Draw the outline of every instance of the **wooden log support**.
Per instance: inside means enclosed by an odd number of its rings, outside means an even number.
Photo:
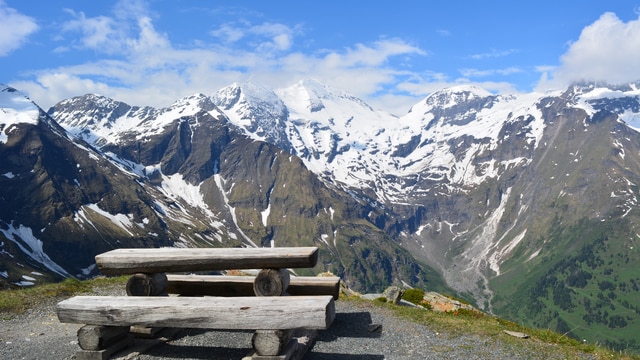
[[[130,326],[112,326],[90,325],[85,325],[78,330],[77,334],[79,347],[84,350],[102,350],[107,348],[129,334]]]
[[[75,360],[105,360],[110,359],[112,355],[134,344],[134,340],[133,336],[126,335],[104,349],[94,350],[80,350],[76,352]]]
[[[290,282],[290,273],[285,269],[262,269],[258,274],[254,280],[253,289],[256,296],[281,296],[286,292]]]
[[[303,328],[312,329],[327,329],[335,318],[335,305],[332,296],[314,296],[246,297],[227,298],[219,297],[152,297],[112,296],[77,296],[57,303],[56,310],[59,320],[64,323],[72,323],[117,326],[128,326],[135,325],[151,327],[199,328],[237,330],[262,330]]]
[[[131,276],[126,285],[126,293],[130,296],[159,296],[167,294],[167,275],[164,273],[158,273],[150,274],[138,273]]]
[[[117,249],[95,256],[96,263],[101,272],[106,275],[120,275],[140,273],[192,272],[236,269],[295,268],[310,268],[316,265],[318,258],[318,247],[284,247],[282,248],[163,248],[147,249],[143,248],[129,249]]]
[[[264,356],[275,356],[281,353],[282,351],[292,338],[293,330],[257,330],[252,337],[252,345],[257,355]]]
[[[277,355],[259,355],[255,349],[249,354],[242,359],[245,360],[302,360],[307,350],[311,348],[317,335],[317,330],[298,329],[294,331],[292,339],[288,343]]]
[[[147,339],[156,338],[160,332],[164,331],[167,328],[150,327],[146,327],[134,325],[130,327],[130,332],[134,337],[139,338],[145,338]]]
[[[167,292],[171,294],[178,294],[182,296],[222,296],[226,297],[249,296],[254,296],[253,286],[255,277],[251,276],[196,275],[185,275],[167,274]],[[334,300],[338,300],[340,289],[340,277],[313,277],[291,276],[287,292],[291,296],[308,295],[329,295],[333,296]]]

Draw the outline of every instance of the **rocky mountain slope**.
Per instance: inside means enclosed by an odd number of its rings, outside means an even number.
[[[463,86],[436,92],[414,106],[409,113],[399,118],[372,109],[353,97],[308,79],[287,89],[270,91],[253,84],[235,84],[211,96],[234,123],[256,139],[262,136],[254,130],[266,117],[250,110],[259,106],[259,99],[278,99],[277,116],[282,134],[289,134],[286,146],[327,182],[363,195],[384,209],[384,215],[372,221],[418,258],[441,270],[447,284],[485,309],[539,327],[552,327],[576,337],[594,339],[614,347],[636,346],[632,333],[639,325],[639,310],[633,303],[639,279],[632,264],[639,260],[637,241],[638,151],[638,132],[629,125],[639,122],[639,84],[616,86],[601,84],[578,84],[560,92],[505,95],[494,95],[478,88]]]
[[[369,214],[377,214],[380,210],[342,190],[324,184],[297,158],[273,145],[252,139],[240,133],[205,96],[186,97],[165,109],[139,108],[94,95],[87,95],[60,103],[50,111],[71,130],[70,134],[32,103],[36,117],[30,122],[5,123],[5,132],[8,140],[0,145],[0,156],[13,160],[2,164],[3,198],[6,212],[1,219],[3,264],[0,269],[6,281],[25,285],[51,277],[95,275],[94,255],[116,247],[281,246],[318,245],[321,249],[320,261],[315,269],[300,271],[315,272],[332,271],[339,274],[354,288],[373,289],[388,283],[431,283],[442,289],[441,277],[432,269],[418,261],[365,218]],[[46,261],[23,248],[27,241],[38,244]],[[7,100],[31,103],[14,90],[6,87]],[[18,129],[38,134],[36,145],[18,136]],[[32,159],[21,168],[16,163],[23,160],[19,155],[31,150]],[[47,264],[61,270],[55,274],[45,268]],[[6,109],[14,109],[7,102]]]
[[[359,99],[314,80],[306,80],[285,89],[272,90],[253,83],[233,84],[210,95],[196,95],[179,100],[167,109],[140,108],[92,94],[59,102],[28,129],[50,124],[72,148],[81,148],[88,159],[104,161],[107,174],[83,177],[86,164],[65,154],[55,158],[65,160],[66,181],[77,187],[51,186],[56,191],[41,198],[67,202],[87,187],[96,195],[77,200],[49,219],[29,222],[11,210],[2,214],[3,256],[25,253],[16,246],[20,226],[37,234],[48,256],[70,275],[90,270],[91,254],[116,246],[275,246],[316,244],[322,248],[321,263],[314,272],[329,270],[341,275],[355,289],[375,290],[391,283],[417,285],[442,291],[445,285],[482,308],[520,322],[619,347],[638,347],[634,335],[640,327],[640,309],[635,305],[640,277],[634,267],[638,260],[638,175],[640,171],[640,134],[631,126],[640,120],[640,85],[578,84],[558,92],[496,95],[472,86],[460,86],[431,94],[401,117],[375,110]],[[86,238],[86,245],[69,245],[74,254],[84,248],[80,262],[53,253],[72,230]],[[0,143],[1,158],[23,142],[13,140],[13,132],[24,125],[4,125],[5,142]],[[34,180],[25,178],[2,196],[14,202],[29,199],[23,185]],[[28,170],[16,170],[2,162],[0,181],[9,183]],[[28,254],[21,262],[33,264],[35,272],[46,271]],[[20,273],[14,268],[5,270],[8,278]],[[58,229],[63,218],[69,229]],[[70,135],[54,126],[58,122]]]

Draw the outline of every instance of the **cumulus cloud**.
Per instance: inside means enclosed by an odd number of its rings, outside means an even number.
[[[549,88],[560,88],[577,81],[589,81],[604,82],[613,84],[626,83],[640,80],[640,22],[640,18],[625,23],[614,14],[609,12],[604,14],[596,21],[583,29],[578,39],[570,44],[568,50],[561,56],[559,65],[550,71],[545,71],[538,87],[542,90]]]
[[[38,26],[35,20],[32,18],[19,13],[15,9],[7,7],[4,1],[0,0],[0,56],[6,56],[13,51],[17,49],[27,40],[28,36],[38,30]]]
[[[114,16],[104,16],[88,17],[82,12],[77,12],[71,9],[64,10],[73,18],[62,24],[62,33],[67,34],[77,35],[71,46],[82,49],[89,49],[101,53],[111,55],[125,55],[132,56],[166,49],[170,47],[167,35],[156,31],[151,18],[145,8],[144,3],[137,1],[119,1],[114,8]],[[59,49],[69,49],[68,45]]]
[[[136,12],[120,11],[122,5],[118,5],[111,16],[89,17],[83,13],[67,10],[70,19],[62,26],[63,38],[68,40],[57,51],[74,51],[78,49],[88,49],[104,55],[100,60],[42,70],[36,73],[36,80],[11,83],[25,91],[43,107],[51,106],[62,99],[87,93],[98,93],[136,105],[167,106],[179,98],[198,92],[207,94],[237,81],[253,80],[275,88],[288,86],[301,79],[312,77],[322,79],[331,86],[349,91],[355,95],[364,98],[408,75],[404,72],[396,69],[388,63],[393,57],[424,56],[424,51],[400,39],[383,39],[365,44],[356,44],[350,47],[303,52],[293,49],[296,38],[304,30],[298,25],[289,25],[271,22],[251,23],[247,20],[225,24],[210,32],[211,40],[188,44],[173,44],[167,35],[155,28],[153,15],[140,6]]]
[[[247,21],[243,21],[238,23],[230,23],[222,25],[217,29],[210,32],[213,37],[220,39],[223,43],[230,44],[236,43],[242,40],[246,41],[248,46],[258,52],[267,53],[289,50],[293,44],[295,36],[298,30],[297,27],[291,27],[283,24],[268,22],[260,24],[253,24]]]

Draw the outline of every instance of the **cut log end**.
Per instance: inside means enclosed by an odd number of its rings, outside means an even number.
[[[252,343],[253,348],[258,355],[263,356],[274,356],[279,355],[290,340],[294,330],[258,330],[253,334]]]
[[[167,277],[165,273],[156,273],[152,274],[138,273],[131,276],[126,285],[126,293],[130,296],[159,296],[167,293]]]
[[[256,296],[280,296],[285,294],[290,282],[290,273],[285,269],[264,269],[259,272],[254,281],[253,288]]]

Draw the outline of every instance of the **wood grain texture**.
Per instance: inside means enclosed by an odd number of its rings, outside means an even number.
[[[290,275],[287,269],[262,269],[258,274],[254,280],[253,288],[255,296],[280,296],[285,294],[290,282]]]
[[[155,248],[117,249],[95,256],[96,263],[101,272],[106,275],[119,275],[139,273],[181,272],[208,271],[240,269],[287,268],[310,268],[316,265],[318,258],[318,247],[290,247],[288,248]]]
[[[261,356],[277,356],[284,349],[291,339],[293,334],[294,330],[257,330],[252,337],[252,346],[256,353]]]
[[[56,309],[59,320],[64,323],[73,323],[97,325],[122,326],[134,325],[152,327],[200,328],[236,330],[266,330],[303,328],[314,329],[327,329],[335,318],[335,305],[332,296],[261,297],[237,297],[233,298],[213,297],[140,297],[118,296],[76,296],[58,303]]]
[[[164,273],[158,273],[150,274],[136,273],[129,279],[126,285],[126,293],[130,296],[159,296],[167,294],[167,275]]]
[[[167,292],[173,294],[179,294],[185,296],[250,296],[254,295],[253,288],[254,276],[235,276],[213,275],[187,275],[167,274]],[[291,276],[287,292],[290,295],[329,295],[333,296],[334,300],[338,300],[340,288],[340,277],[313,277]]]

